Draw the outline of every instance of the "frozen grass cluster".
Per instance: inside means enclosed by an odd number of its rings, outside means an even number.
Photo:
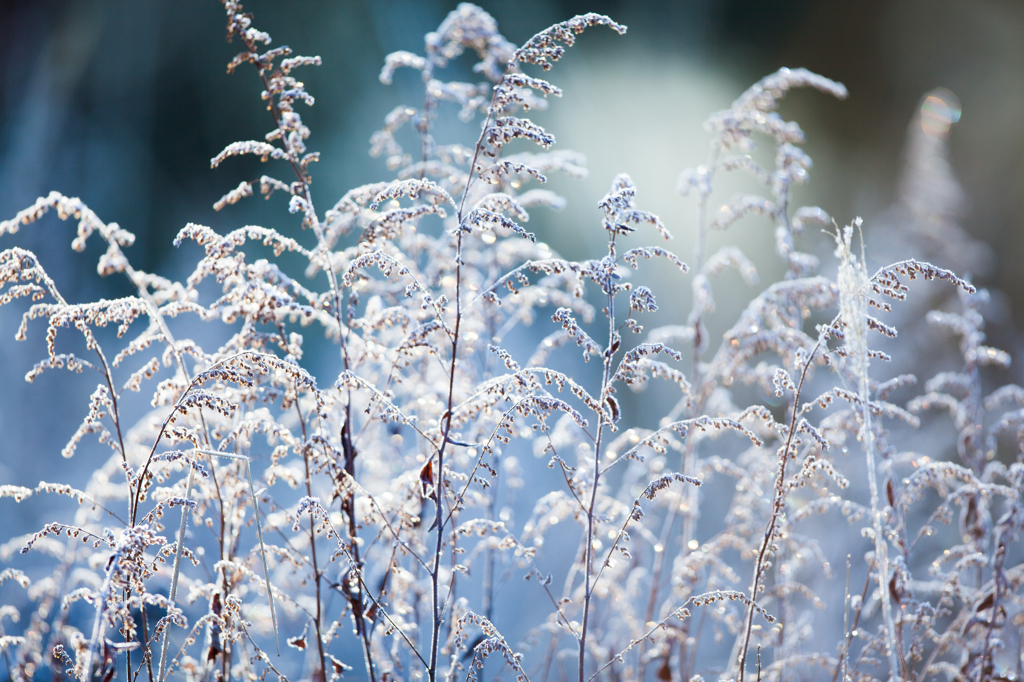
[[[679,179],[699,214],[695,245],[669,251],[670,227],[643,208],[631,178],[619,174],[601,200],[603,255],[586,261],[565,260],[525,228],[531,211],[561,208],[565,200],[542,186],[549,174],[583,175],[585,162],[526,116],[562,93],[545,75],[585,29],[627,31],[609,17],[590,13],[547,28],[519,47],[502,37],[491,15],[462,3],[425,40],[424,51],[389,54],[379,78],[386,85],[400,68],[422,75],[423,101],[394,109],[370,142],[396,179],[354,188],[326,209],[310,186],[315,160],[300,110],[315,103],[295,73],[321,61],[274,47],[237,1],[225,0],[229,39],[242,49],[227,67],[261,79],[270,130],[263,139],[231,142],[211,163],[215,167],[236,155],[257,155],[272,172],[229,191],[215,206],[219,211],[258,193],[284,195],[297,226],[292,234],[250,225],[223,234],[189,223],[175,241],[201,246],[202,256],[184,282],[136,270],[128,259],[132,233],[95,215],[81,200],[52,193],[0,225],[0,236],[37,222],[49,211],[79,224],[73,248],[103,240],[100,275],[128,277],[136,294],[115,300],[69,303],[34,253],[15,247],[0,252],[0,304],[27,305],[17,337],[45,324],[46,355],[25,378],[62,368],[97,380],[82,424],[61,454],[70,458],[85,437],[110,447],[88,480],[0,487],[0,497],[71,496],[79,511],[2,545],[0,580],[25,588],[18,607],[0,607],[0,648],[12,679],[231,680],[491,680],[1002,680],[1021,679],[1024,388],[982,384],[983,368],[1008,366],[1009,355],[984,344],[984,293],[955,272],[913,258],[914,236],[894,242],[894,262],[872,272],[865,260],[861,220],[840,228],[822,208],[796,206],[793,191],[812,169],[801,128],[776,112],[787,91],[800,86],[845,99],[843,85],[799,68],[770,74],[709,119],[710,157]],[[894,343],[897,324],[922,316],[959,339],[963,366],[928,377],[920,391],[912,374],[887,375],[886,364],[913,366],[913,341]],[[708,234],[752,213],[771,224],[785,277],[764,287],[752,262],[734,245],[710,253]],[[711,338],[715,277],[734,267],[757,293],[722,339]],[[624,419],[619,396],[653,381],[669,382],[676,396],[648,430]],[[324,333],[338,351],[342,370],[337,377],[314,377],[303,363],[303,337]],[[950,414],[955,444],[924,439],[910,452],[905,433],[936,407]],[[734,170],[751,174],[765,189],[712,210],[717,177]],[[660,295],[678,296],[687,287],[693,298],[688,319],[645,330]],[[435,139],[436,120],[452,113],[480,124],[478,139],[451,143]],[[199,321],[227,327],[228,341],[213,349],[181,337]],[[475,59],[479,83],[443,81],[446,65],[465,54]],[[19,568],[18,551],[50,555],[54,572],[30,576]],[[523,324],[542,330],[537,347],[502,345]],[[124,422],[125,405],[145,390],[149,407],[137,424]],[[521,458],[532,450],[549,468],[528,478]],[[497,598],[512,580],[530,609]],[[812,251],[832,239],[835,261],[822,265]],[[763,166],[752,153],[758,144],[774,149],[774,165]],[[673,265],[673,278],[650,276],[652,259]],[[117,347],[100,343],[98,328],[117,326]],[[903,302],[927,289],[926,307]]]

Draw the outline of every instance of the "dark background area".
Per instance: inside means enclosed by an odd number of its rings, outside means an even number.
[[[557,218],[541,218],[530,228],[571,257],[600,242],[595,205],[615,172],[627,169],[639,183],[641,207],[655,210],[685,239],[693,203],[673,195],[678,171],[704,161],[708,138],[699,123],[740,94],[751,83],[782,66],[803,66],[846,84],[851,97],[840,103],[818,93],[793,93],[781,111],[786,118],[797,118],[808,133],[807,149],[816,162],[805,203],[820,203],[842,224],[861,214],[869,224],[894,202],[907,128],[925,92],[942,85],[958,95],[964,114],[950,136],[951,161],[967,196],[960,223],[995,248],[996,266],[975,279],[1006,293],[1009,313],[998,328],[1005,348],[1017,349],[1010,330],[1024,327],[1024,109],[1024,4],[1016,0],[967,2],[919,0],[811,3],[806,1],[481,2],[516,44],[550,24],[586,10],[606,13],[631,27],[622,39],[607,31],[590,31],[551,76],[567,95],[540,116],[567,147],[581,150],[591,159],[592,177],[565,190],[571,207]],[[117,222],[138,236],[128,255],[137,268],[183,278],[199,251],[170,245],[177,232],[190,221],[223,231],[254,222],[294,234],[299,223],[277,195],[267,204],[256,197],[216,214],[210,206],[226,191],[269,170],[252,159],[235,159],[212,171],[208,161],[232,140],[259,139],[272,125],[259,99],[259,81],[248,67],[229,77],[223,67],[241,46],[225,44],[223,9],[216,0],[8,2],[0,4],[0,214],[6,219],[52,189],[81,198],[104,220]],[[324,65],[298,73],[318,102],[301,115],[313,131],[308,146],[324,155],[313,171],[320,213],[353,186],[390,177],[382,161],[367,157],[369,137],[394,105],[418,101],[416,76],[403,72],[389,88],[377,80],[385,54],[400,49],[422,52],[422,35],[438,25],[455,4],[430,0],[246,2],[259,27],[300,54],[321,55]],[[44,353],[42,328],[32,326],[27,344],[13,341],[23,307],[0,308],[0,482],[32,486],[39,480],[78,480],[93,463],[81,456],[54,468],[55,457],[84,414],[92,383],[54,372],[26,385],[22,376]],[[130,293],[122,278],[101,279],[95,274],[96,243],[83,256],[69,250],[74,227],[49,218],[3,241],[33,249],[69,299],[81,301]],[[21,505],[10,533],[30,532],[43,510]],[[753,219],[739,229],[771,252],[770,230]],[[475,139],[474,124],[442,131]]]

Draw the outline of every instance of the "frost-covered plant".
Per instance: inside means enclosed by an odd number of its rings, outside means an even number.
[[[77,251],[96,233],[107,245],[98,273],[128,276],[136,294],[112,301],[70,303],[30,251],[12,247],[0,253],[0,304],[31,298],[17,338],[38,318],[46,321],[47,355],[25,378],[53,369],[98,373],[87,415],[62,454],[69,458],[90,433],[112,452],[84,484],[0,485],[3,498],[62,493],[78,500],[76,517],[3,544],[1,578],[28,590],[24,608],[3,607],[0,617],[28,623],[0,641],[11,678],[53,675],[207,679],[481,679],[676,680],[774,678],[1010,679],[1007,649],[1021,632],[1024,389],[1008,385],[984,396],[981,367],[1008,365],[1008,355],[984,345],[983,293],[953,272],[907,256],[869,274],[858,220],[841,230],[820,207],[794,207],[793,189],[811,170],[800,127],[776,113],[782,97],[797,86],[845,98],[844,86],[802,69],[783,69],[754,85],[706,124],[713,137],[709,162],[683,174],[680,189],[697,194],[698,226],[690,264],[659,244],[672,237],[660,218],[637,207],[637,187],[623,173],[599,202],[605,246],[593,260],[565,260],[524,228],[532,209],[561,208],[565,200],[540,186],[552,172],[583,176],[585,162],[525,115],[562,92],[543,77],[587,27],[626,28],[592,13],[550,27],[516,48],[481,8],[461,3],[426,40],[424,53],[389,54],[379,78],[389,84],[399,68],[422,75],[423,104],[393,109],[370,144],[396,178],[351,189],[326,212],[313,199],[308,129],[297,109],[314,101],[292,72],[321,62],[274,47],[237,1],[225,0],[229,36],[244,48],[227,67],[256,69],[273,126],[264,139],[230,143],[210,165],[247,153],[275,163],[279,174],[241,183],[213,206],[219,211],[255,194],[283,193],[302,227],[291,234],[249,225],[224,234],[189,223],[174,241],[203,249],[193,272],[182,282],[135,270],[125,254],[133,235],[56,191],[0,225],[0,236],[40,220],[48,210],[78,222]],[[960,336],[964,369],[935,376],[905,409],[889,399],[914,377],[880,378],[871,332],[895,339],[897,330],[868,311],[898,308],[916,279],[941,280],[960,291],[962,312],[932,311],[928,319]],[[747,213],[768,218],[786,275],[757,294],[716,346],[705,323],[715,310],[711,279],[730,266],[756,286],[755,265],[734,245],[707,255],[709,230],[726,228]],[[953,415],[959,463],[891,445],[932,406]],[[669,381],[680,396],[649,430],[625,418],[619,394],[654,379]],[[742,169],[766,186],[769,197],[743,196],[708,219],[715,175]],[[693,302],[687,322],[644,330],[643,317],[657,310],[656,292],[679,288],[688,272]],[[336,345],[341,372],[324,382],[303,357],[304,328],[314,324]],[[480,123],[475,144],[439,143],[434,122],[455,104],[463,121]],[[547,613],[532,623],[497,598],[516,575]],[[822,275],[806,225],[833,225],[837,276]],[[16,567],[15,550],[49,552],[59,567],[51,576],[30,576]],[[226,340],[212,350],[188,339],[193,320],[226,326]],[[135,424],[124,423],[124,402],[151,384],[150,411]],[[956,508],[961,508],[960,536],[917,548]],[[443,81],[445,67],[466,53],[481,83]],[[678,282],[641,279],[650,259],[666,259],[680,273]],[[548,477],[530,475],[518,458],[530,450],[548,463]],[[752,153],[762,137],[775,147],[775,169],[759,166]],[[71,326],[83,337],[77,352],[58,350],[58,330]],[[846,596],[839,597],[829,564],[846,554]],[[866,456],[864,467],[841,456],[855,440]],[[537,347],[524,347],[523,325],[543,329]],[[865,576],[861,595],[849,595],[851,565]],[[98,329],[112,325],[122,341],[114,352]],[[848,518],[848,528],[815,524],[815,516]]]

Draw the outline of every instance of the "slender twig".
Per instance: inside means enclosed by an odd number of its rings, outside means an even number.
[[[437,473],[434,491],[436,538],[432,568],[430,573],[432,614],[430,663],[428,669],[428,682],[436,682],[437,657],[440,645],[439,638],[442,615],[439,611],[439,601],[438,588],[440,563],[443,545],[444,520],[441,500],[444,493],[444,456],[451,432],[454,401],[454,383],[463,312],[462,301],[462,265],[463,223],[469,190],[473,182],[477,160],[484,147],[484,142],[501,82],[494,90],[469,169],[470,173],[463,191],[456,218],[455,281],[455,322],[451,338],[451,360],[448,374],[447,409],[442,418],[445,422],[440,445],[437,450]],[[502,81],[512,68],[512,61],[506,66]]]
[[[612,656],[608,662],[591,675],[586,682],[591,682],[616,661],[620,660],[624,655],[656,633],[660,629],[664,629],[673,618],[685,619],[689,617],[688,607],[693,604],[704,604],[727,599],[747,602],[751,608],[765,616],[765,610],[740,592],[715,590],[698,595],[691,596],[648,630],[639,638],[632,640],[629,646]]]
[[[383,614],[388,621],[409,645],[412,651],[425,666],[429,665],[409,638],[395,622],[387,615],[386,611],[379,601],[373,597],[372,592],[366,584],[362,572],[361,567],[357,565],[354,557],[346,546],[340,543],[340,535],[328,517],[325,517],[325,522],[328,526],[332,535],[339,538],[339,542],[341,554],[345,556],[354,570],[359,586],[361,592],[366,594],[380,613]],[[312,510],[310,513],[312,519]]]
[[[342,318],[341,291],[330,256],[331,250],[322,226],[317,218],[310,189],[308,176],[292,152],[288,149],[287,160],[297,179],[302,196],[309,208],[306,218],[315,233],[322,262],[321,267],[327,276],[333,300],[334,317],[338,325],[338,335],[344,372],[351,371],[347,340],[348,329]],[[351,441],[351,390],[347,389],[348,398],[344,405],[345,417],[341,437],[347,470],[354,478],[355,449]],[[371,682],[376,680],[373,658],[365,628],[358,613],[354,610],[355,627],[363,639],[365,665]],[[259,64],[259,53],[254,40],[237,25],[232,24],[234,34],[241,38],[248,51],[253,64]],[[284,140],[289,133],[283,128],[277,100],[270,95],[269,106],[276,128]],[[354,500],[349,500],[350,515],[349,532],[357,562],[360,566],[358,543],[354,518]],[[258,73],[264,87],[264,92],[273,92],[264,68],[258,68]],[[323,667],[324,656],[321,652],[321,662]]]
[[[846,558],[846,574],[844,594],[844,629],[843,648],[840,657],[840,663],[842,670],[844,682],[847,678],[847,658],[849,642],[849,612],[850,594],[849,589],[850,567],[851,560],[849,553]]]
[[[244,622],[240,622],[239,626],[256,651],[259,658],[261,658],[264,662],[278,677],[281,682],[288,682],[288,678],[275,667],[268,656],[259,647],[252,638],[247,629]]]
[[[584,563],[584,594],[583,613],[580,631],[578,674],[578,682],[585,682],[585,655],[593,588],[592,573],[595,515],[601,471],[602,443],[606,425],[606,416],[602,410],[598,415],[598,423],[595,437],[594,456],[594,470],[587,513],[587,526],[585,538]],[[599,404],[604,405],[609,394],[612,364],[615,353],[614,346],[617,335],[615,328],[615,284],[610,282],[605,285],[606,300],[606,314],[609,321],[608,344],[603,354],[603,371]],[[609,255],[615,255],[615,235],[613,231],[609,243]]]
[[[143,637],[145,644],[143,648],[143,657],[147,670],[149,682],[154,682],[152,663],[152,655],[149,648],[148,621],[145,602],[140,604],[141,622]],[[137,677],[139,671],[137,670],[134,677]]]
[[[181,564],[182,548],[184,543],[187,518],[189,508],[187,504],[182,506],[182,511],[180,519],[177,542],[171,585],[168,597],[169,602],[173,607],[176,597]],[[166,658],[169,641],[169,633],[165,630],[161,647],[161,654],[158,669],[158,682],[164,682],[167,662]],[[193,484],[195,469],[190,466],[184,499],[189,500]]]
[[[779,470],[776,479],[771,515],[764,534],[764,538],[756,560],[750,592],[750,598],[752,602],[756,601],[764,568],[774,543],[777,524],[783,512],[786,491],[785,480],[787,466],[796,432],[796,421],[799,414],[800,398],[804,384],[816,354],[823,342],[820,338],[807,356],[794,394],[792,411],[785,444],[780,450]],[[754,610],[753,606],[749,606],[747,611],[740,654],[738,660],[738,682],[743,682],[746,657],[752,632]]]
[[[327,671],[323,645],[323,640],[321,628],[322,616],[321,610],[322,606],[321,590],[322,576],[318,562],[316,544],[316,534],[313,517],[311,514],[309,519],[309,540],[316,596],[316,610],[314,622],[320,666],[320,675],[326,680]],[[305,486],[307,496],[312,496],[311,479],[309,460],[308,436],[306,432],[306,422],[302,414],[298,400],[296,398],[295,406],[301,428],[303,441],[302,450],[305,473]]]
[[[849,629],[844,628],[846,632],[844,639],[842,653],[840,660],[833,673],[832,682],[836,682],[841,671],[843,672],[843,680],[845,681],[847,673],[846,672],[850,646],[855,633],[857,631],[862,613],[864,604],[871,581],[870,571],[868,571],[865,577],[865,581],[857,608],[855,609],[853,623]]]

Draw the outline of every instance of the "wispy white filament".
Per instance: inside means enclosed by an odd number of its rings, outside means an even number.
[[[879,589],[886,631],[886,646],[892,679],[899,681],[899,669],[895,649],[895,630],[892,618],[887,580],[888,571],[887,548],[880,508],[874,452],[875,442],[871,416],[868,370],[869,366],[867,336],[868,330],[867,295],[869,279],[863,257],[859,260],[852,253],[851,244],[854,225],[859,229],[862,221],[858,217],[852,225],[847,226],[836,237],[837,246],[835,254],[839,261],[837,281],[840,295],[840,313],[843,323],[850,368],[857,380],[862,416],[860,439],[864,446],[871,500],[871,511]]]

